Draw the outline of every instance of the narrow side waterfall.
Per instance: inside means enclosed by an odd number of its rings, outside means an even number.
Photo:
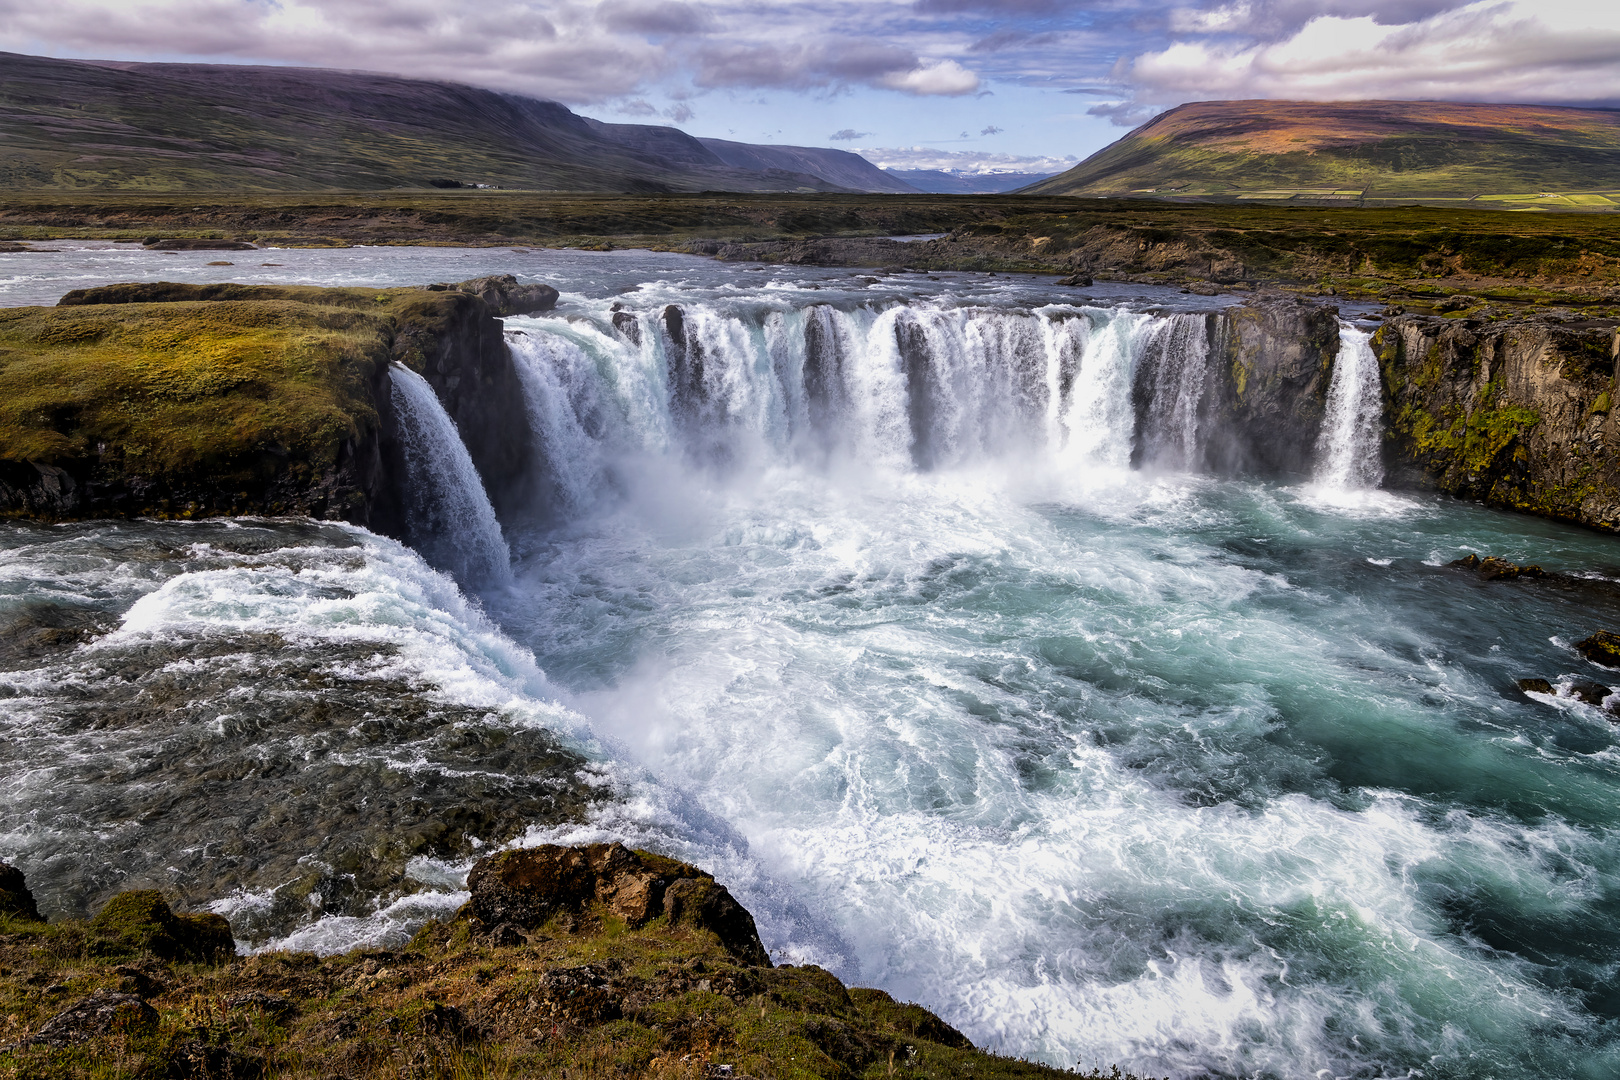
[[[510,320],[507,333],[549,479],[564,512],[579,510],[618,485],[616,470],[627,454],[679,455],[695,466],[720,468],[838,460],[905,471],[933,471],[1001,461],[1082,473],[1119,472],[1141,459],[1171,470],[1197,467],[1210,379],[1208,315],[1159,316],[1128,311],[1060,306],[1024,311],[913,303],[849,309],[823,304],[788,310],[724,311],[695,303],[629,311],[618,305],[594,318]]]
[[[463,583],[487,584],[504,582],[510,578],[510,553],[484,486],[454,423],[425,379],[397,362],[390,367],[391,395],[407,466],[405,494],[406,524],[410,542],[431,565],[451,573]]]
[[[1340,489],[1372,489],[1382,483],[1381,436],[1382,393],[1378,363],[1370,344],[1370,334],[1340,321],[1340,339],[1326,405],[1326,412],[1317,446],[1315,480],[1322,487]]]

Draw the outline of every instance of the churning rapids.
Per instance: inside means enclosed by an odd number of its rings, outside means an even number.
[[[412,465],[414,549],[351,527],[277,522],[5,526],[1,559],[0,854],[24,865],[49,909],[69,912],[106,889],[151,882],[229,915],[247,945],[335,949],[394,937],[461,902],[460,879],[482,839],[624,839],[709,866],[750,906],[773,953],[924,1003],[997,1052],[1180,1077],[1613,1077],[1620,1069],[1620,760],[1611,723],[1574,699],[1531,700],[1511,689],[1518,676],[1579,673],[1569,641],[1620,621],[1620,552],[1615,539],[1445,500],[1378,491],[1378,374],[1365,329],[1346,322],[1316,456],[1291,483],[1226,479],[1203,472],[1215,319],[1187,308],[961,275],[931,279],[761,272],[646,256],[527,272],[564,290],[556,314],[506,320],[536,441],[544,496],[530,521],[497,521],[456,432],[424,382],[396,374],[395,405]],[[1595,577],[1591,592],[1491,586],[1442,565],[1474,551]],[[460,829],[471,850],[433,845]]]

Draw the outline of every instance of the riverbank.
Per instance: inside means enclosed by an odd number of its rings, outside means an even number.
[[[28,245],[55,239],[238,241],[278,247],[364,244],[637,248],[710,254],[725,259],[876,268],[896,264],[936,270],[1051,273],[1222,290],[1275,287],[1311,293],[1424,304],[1463,294],[1507,305],[1562,305],[1607,311],[1620,305],[1620,222],[1601,215],[1526,214],[1419,207],[1360,209],[1250,207],[1025,196],[701,194],[681,195],[548,195],[525,192],[377,192],[352,194],[264,195],[16,193],[0,211],[0,241]],[[940,236],[940,240],[900,244],[887,237]]]
[[[530,1077],[600,1080],[623,1077],[842,1080],[858,1077],[1102,1078],[984,1053],[932,1013],[877,990],[850,988],[819,966],[772,966],[759,947],[751,918],[702,870],[666,859],[599,844],[583,849],[546,849],[484,859],[473,871],[490,879],[505,859],[574,859],[593,900],[563,897],[554,876],[503,890],[510,902],[538,904],[542,913],[528,920],[489,922],[486,887],[452,919],[427,924],[401,949],[359,949],[331,956],[281,951],[235,956],[225,919],[174,914],[159,892],[121,892],[89,920],[37,921],[21,875],[0,863],[0,1078],[184,1077],[205,1080]],[[737,914],[716,921],[691,900],[706,890]],[[739,916],[747,926],[728,934]]]

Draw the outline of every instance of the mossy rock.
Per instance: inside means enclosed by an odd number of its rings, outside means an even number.
[[[1620,635],[1609,631],[1599,631],[1575,644],[1574,648],[1590,661],[1606,667],[1620,668]]]
[[[135,890],[116,894],[101,910],[89,924],[100,939],[97,951],[106,954],[122,950],[146,952],[166,960],[203,963],[216,963],[234,956],[235,944],[228,921],[215,913],[176,914],[156,890]]]

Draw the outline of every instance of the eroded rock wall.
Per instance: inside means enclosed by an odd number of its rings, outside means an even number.
[[[1491,505],[1620,532],[1620,422],[1612,414],[1620,330],[1611,323],[1565,323],[1534,317],[1494,322],[1401,314],[1385,323],[1375,337],[1385,396],[1385,461],[1389,486],[1436,490]]]
[[[1302,301],[1280,300],[1227,308],[1212,320],[1210,362],[1214,378],[1209,399],[1204,454],[1206,467],[1219,474],[1298,475],[1309,473],[1323,418],[1339,337],[1336,309]]]

